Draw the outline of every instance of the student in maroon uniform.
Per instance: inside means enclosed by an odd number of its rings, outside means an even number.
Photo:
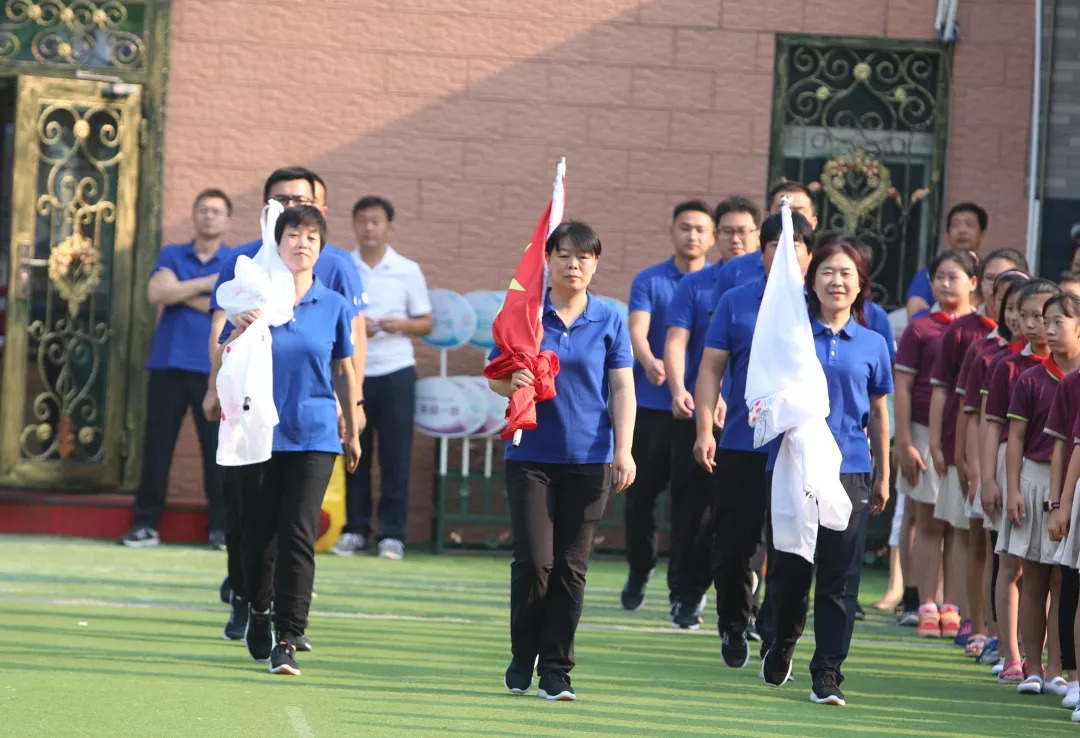
[[[931,282],[938,309],[911,322],[901,337],[895,362],[896,382],[894,409],[896,420],[895,444],[902,474],[896,485],[915,509],[915,539],[911,557],[920,599],[918,635],[926,637],[954,637],[959,632],[963,573],[954,566],[957,534],[935,511],[941,491],[941,477],[933,462],[928,423],[931,391],[931,370],[946,330],[956,318],[973,312],[969,297],[977,286],[975,258],[970,252],[954,249],[942,253],[931,266]],[[942,541],[946,565],[944,600],[940,612],[936,600],[938,574],[942,565]],[[948,515],[950,520],[960,525],[959,515]]]
[[[1041,318],[1044,305],[1052,296],[1062,293],[1055,283],[1037,278],[1021,288],[1017,302],[1020,312],[1022,332],[1027,345],[1021,352],[1001,360],[994,369],[987,387],[984,415],[990,426],[983,452],[983,466],[988,469],[996,464],[1000,474],[993,481],[987,476],[983,484],[983,503],[987,514],[995,518],[1006,513],[1004,492],[1019,483],[1019,470],[1022,459],[1022,444],[1016,446],[1013,463],[1009,464],[1007,450],[1001,453],[1001,446],[1009,441],[1008,419],[1009,405],[1017,379],[1024,371],[1043,362],[1047,357],[1046,339]],[[1027,677],[1022,664],[1019,643],[1018,618],[1019,582],[1022,572],[1017,546],[1009,544],[1012,534],[1009,519],[1002,519],[995,552],[999,554],[999,570],[997,586],[999,630],[1006,661],[998,678],[999,683],[1020,685]],[[1013,602],[1017,602],[1017,610],[1012,609]],[[1013,601],[1014,587],[1017,594]]]
[[[1049,536],[1048,515],[1050,467],[1054,438],[1042,432],[1058,385],[1066,372],[1080,368],[1080,330],[1076,318],[1080,313],[1080,300],[1071,295],[1061,294],[1046,301],[1038,295],[1021,303],[1025,332],[1035,352],[1049,355],[1042,363],[1023,372],[1016,381],[1009,406],[1009,433],[1006,462],[1008,489],[1006,510],[1011,525],[1003,525],[999,546],[1021,560],[1024,585],[1021,592],[1020,631],[1024,643],[1037,645],[1027,647],[1026,678],[1017,688],[1022,693],[1038,694],[1048,691],[1065,697],[1068,682],[1063,676],[1061,645],[1057,621],[1060,584],[1055,558],[1057,547]],[[1048,649],[1046,672],[1042,667],[1042,643],[1046,640]],[[1046,303],[1039,313],[1034,308],[1041,302]],[[1050,597],[1049,615],[1046,606],[1048,592]]]
[[[1062,564],[1061,571],[1075,573],[1080,567],[1080,527],[1072,516],[1077,509],[1076,490],[1080,476],[1080,453],[1075,452],[1075,447],[1080,441],[1080,380],[1074,379],[1080,375],[1076,371],[1066,377],[1059,386],[1046,427],[1052,427],[1058,419],[1059,406],[1062,402],[1062,396],[1067,394],[1071,411],[1075,416],[1067,443],[1069,456],[1057,508],[1053,507],[1055,489],[1051,481],[1051,505],[1050,535],[1060,539],[1055,558]],[[1073,709],[1071,720],[1080,723],[1080,686],[1070,680],[1062,705]],[[1075,660],[1080,657],[1080,612],[1077,612],[1071,625]],[[1059,611],[1059,621],[1064,626],[1068,625],[1060,617],[1063,606]],[[1066,647],[1064,635],[1062,649]]]

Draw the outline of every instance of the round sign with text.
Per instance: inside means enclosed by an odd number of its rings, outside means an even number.
[[[445,377],[427,377],[417,381],[414,420],[417,429],[426,435],[436,437],[460,437],[475,434],[484,426],[487,418],[486,401],[475,387],[469,395],[455,379]]]
[[[453,291],[442,289],[429,290],[429,299],[432,306],[433,328],[430,334],[421,338],[425,343],[440,349],[454,349],[467,343],[474,333],[477,323],[477,315],[471,304],[461,295]]]
[[[500,309],[504,298],[505,292],[476,290],[467,293],[463,296],[473,308],[477,319],[476,327],[469,340],[470,344],[489,352],[495,344],[492,334],[492,327],[494,320]]]

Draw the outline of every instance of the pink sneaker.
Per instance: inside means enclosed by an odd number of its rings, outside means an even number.
[[[942,636],[941,627],[941,617],[935,604],[927,604],[919,607],[917,634],[920,637],[938,638]]]
[[[997,678],[998,684],[1019,686],[1026,678],[1023,661],[1019,660],[1007,659],[1001,672]]]
[[[943,638],[955,639],[961,630],[961,620],[958,608],[952,605],[945,605],[941,608],[940,617],[940,636]]]

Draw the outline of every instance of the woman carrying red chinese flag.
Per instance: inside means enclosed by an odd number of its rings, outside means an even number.
[[[601,256],[601,240],[588,224],[572,221],[557,226],[544,244],[550,284],[542,307],[540,352],[552,351],[559,361],[554,396],[536,405],[536,429],[523,431],[519,445],[508,443],[505,450],[507,491],[513,535],[513,560],[511,566],[511,660],[503,681],[508,691],[523,695],[531,689],[534,667],[539,675],[539,696],[554,700],[575,700],[568,673],[574,666],[574,636],[581,613],[587,566],[595,527],[602,516],[613,484],[619,493],[632,484],[637,471],[630,451],[636,410],[629,333],[620,315],[587,292]],[[523,367],[506,379],[488,379],[493,390],[506,397],[534,384],[534,374]],[[488,359],[495,359],[500,353],[497,347]]]

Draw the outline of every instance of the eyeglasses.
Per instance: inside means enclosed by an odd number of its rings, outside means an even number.
[[[289,207],[295,205],[311,205],[315,202],[310,198],[301,196],[287,195],[278,195],[271,198],[285,207]]]
[[[719,234],[725,238],[730,239],[736,235],[745,240],[750,234],[756,232],[758,228],[744,227],[736,228],[724,227],[719,228]]]

